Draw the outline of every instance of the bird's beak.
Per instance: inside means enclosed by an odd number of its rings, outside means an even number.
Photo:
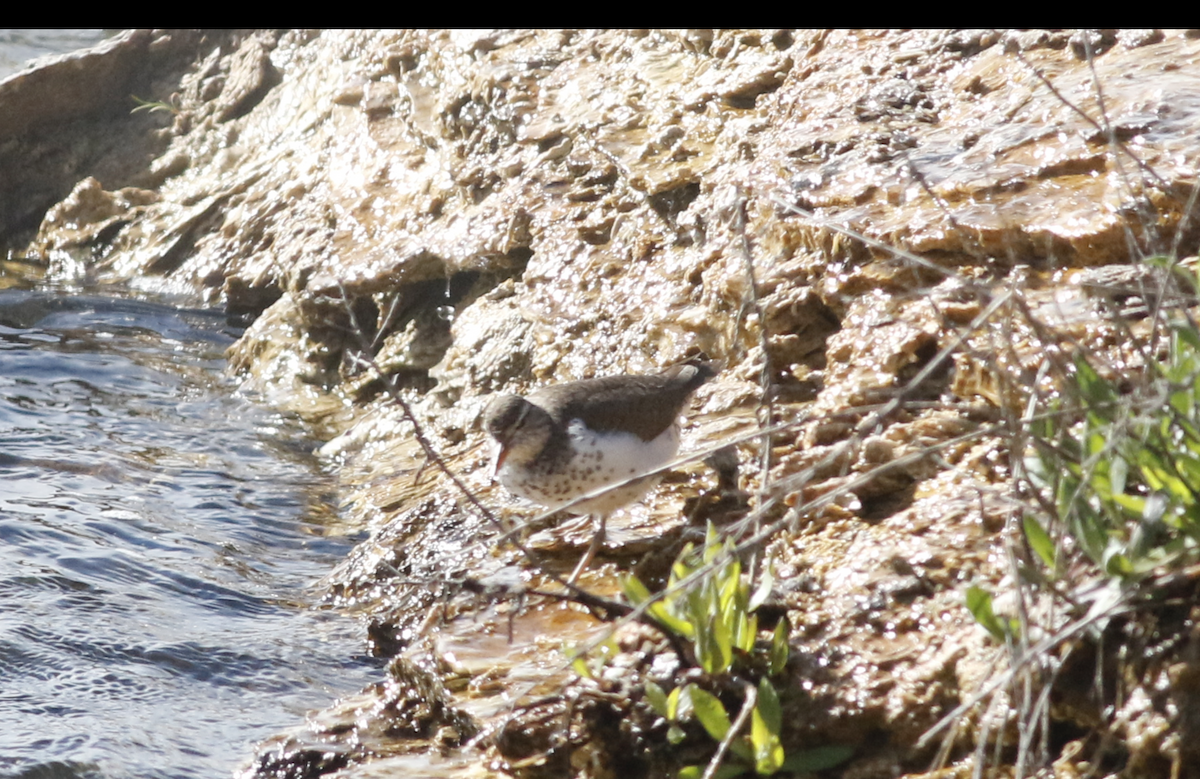
[[[498,443],[494,449],[492,460],[492,477],[494,480],[508,455],[508,448]]]

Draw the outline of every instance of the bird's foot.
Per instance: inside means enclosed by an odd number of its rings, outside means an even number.
[[[595,523],[595,530],[587,550],[567,580],[567,585],[574,585],[577,579],[592,561],[603,542],[606,531],[606,523],[607,515],[601,515],[597,517],[586,517]]]

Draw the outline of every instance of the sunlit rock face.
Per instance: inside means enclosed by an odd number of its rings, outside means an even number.
[[[376,652],[399,655],[385,685],[263,751],[260,772],[302,763],[352,720],[359,739],[341,738],[336,764],[366,766],[424,750],[449,754],[454,765],[532,766],[536,756],[611,768],[623,758],[658,768],[654,728],[607,731],[599,714],[574,723],[576,743],[543,723],[591,710],[541,701],[474,753],[456,748],[511,714],[508,679],[552,697],[571,685],[559,647],[598,635],[593,618],[548,602],[526,611],[463,593],[464,581],[489,583],[491,597],[571,567],[587,535],[536,533],[527,538],[540,563],[499,540],[501,531],[446,478],[449,470],[502,522],[526,521],[535,512],[489,483],[480,414],[491,394],[607,374],[652,372],[698,352],[725,362],[722,374],[697,393],[682,440],[685,453],[738,440],[743,487],[780,527],[766,548],[778,571],[778,602],[793,618],[794,683],[813,703],[791,724],[798,739],[863,743],[886,731],[893,751],[870,755],[880,776],[929,766],[918,737],[989,674],[989,645],[961,604],[965,584],[1004,578],[1011,522],[1010,454],[993,422],[1054,387],[1054,366],[1082,342],[1119,369],[1139,364],[1126,331],[1105,315],[1147,289],[1136,273],[1096,274],[1098,265],[1125,268],[1152,254],[1194,254],[1197,228],[1184,218],[1200,155],[1200,42],[1182,33],[767,31],[136,32],[92,56],[111,64],[121,88],[0,127],[0,164],[22,171],[6,198],[6,244],[52,277],[200,294],[249,326],[229,357],[244,390],[302,414],[320,433],[345,485],[345,522],[371,535],[328,582],[336,601],[369,618]],[[610,539],[588,586],[612,594],[617,569],[661,574],[687,534],[684,500],[716,488],[709,470],[694,462],[610,522]],[[624,636],[620,647],[652,664],[652,638]],[[25,73],[0,84],[0,102],[34,87]],[[630,692],[643,666],[630,659],[611,689]],[[794,422],[765,445],[750,433],[768,423]],[[91,122],[123,140],[102,145],[79,129]],[[414,432],[415,421],[447,469],[431,465]],[[408,420],[388,394],[382,371],[410,406]],[[34,177],[30,149],[55,162]],[[969,760],[971,744],[961,742],[951,759]]]

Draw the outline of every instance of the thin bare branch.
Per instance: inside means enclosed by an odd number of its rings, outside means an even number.
[[[741,709],[729,729],[709,763],[701,779],[713,779],[731,745],[743,729],[748,721],[752,711],[757,704],[757,690],[754,685],[747,683],[743,686],[745,697]]]

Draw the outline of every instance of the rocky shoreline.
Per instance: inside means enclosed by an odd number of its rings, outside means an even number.
[[[583,590],[619,602],[618,573],[661,586],[682,544],[702,538],[705,524],[778,530],[749,549],[776,571],[760,628],[790,623],[790,659],[782,672],[785,747],[847,745],[852,755],[829,776],[968,775],[985,758],[1013,771],[1019,728],[1016,697],[975,699],[1009,657],[963,605],[970,584],[1003,589],[1020,536],[1010,422],[1045,375],[1044,362],[1079,345],[1127,365],[1131,331],[1115,325],[1110,306],[1145,288],[1144,256],[1195,254],[1198,231],[1189,213],[1200,151],[1200,39],[1186,31],[137,31],[0,81],[0,163],[7,175],[0,217],[7,267],[62,283],[195,295],[248,327],[228,357],[244,391],[306,420],[341,482],[345,526],[371,534],[327,580],[330,602],[368,622],[372,652],[391,658],[387,678],[264,745],[244,776],[384,775],[663,776],[708,760],[717,746],[695,722],[673,746],[644,682],[698,676],[658,630],[633,620],[612,631],[594,607],[543,596],[588,542],[535,526],[505,542],[499,531],[536,513],[489,482],[480,413],[492,393],[617,373],[651,372],[700,352],[726,363],[725,372],[696,393],[682,450],[700,454],[618,518]],[[1165,775],[1197,758],[1188,639],[1125,674],[1120,701],[1091,701],[1085,664],[1058,678],[1044,759],[1063,775],[1089,768],[1131,776]],[[609,659],[581,677],[564,648],[604,644]],[[700,462],[735,441],[740,478]],[[950,713],[954,724],[926,737]]]

